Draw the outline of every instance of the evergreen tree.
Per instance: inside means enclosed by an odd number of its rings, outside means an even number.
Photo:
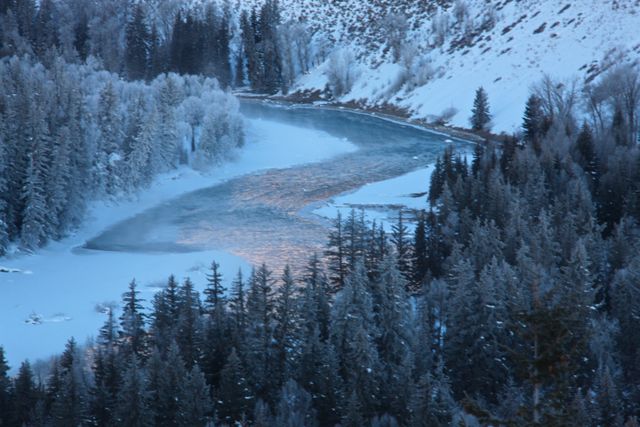
[[[139,293],[135,279],[130,282],[128,291],[122,295],[122,313],[120,317],[120,327],[121,325],[120,338],[124,347],[128,351],[133,352],[136,356],[141,357],[145,355],[146,347],[146,332],[144,328],[144,316],[142,312],[144,300],[138,297]]]
[[[341,214],[339,211],[337,216],[333,221],[333,229],[329,232],[327,248],[324,254],[328,259],[330,278],[335,291],[340,290],[344,285],[348,270],[346,256],[346,245],[343,227],[343,223]]]
[[[18,374],[14,382],[14,402],[13,421],[14,425],[28,425],[32,421],[31,416],[37,401],[37,391],[33,373],[30,363],[26,361],[21,364]],[[4,425],[11,425],[7,421]]]
[[[189,427],[205,427],[209,421],[213,405],[211,401],[209,387],[206,382],[205,377],[198,365],[194,365],[188,375],[188,377],[182,386],[180,400],[180,426]]]
[[[413,255],[411,252],[411,247],[408,234],[408,229],[404,222],[402,211],[399,211],[397,223],[392,226],[391,241],[395,248],[395,252],[397,263],[397,268],[408,284],[411,279],[411,260]]]
[[[315,412],[312,406],[312,399],[310,394],[302,388],[293,380],[288,380],[282,387],[280,395],[280,399],[276,407],[276,414],[274,424],[279,426],[288,427],[304,426],[313,427],[318,425],[316,418]]]
[[[149,60],[149,41],[150,37],[148,28],[145,19],[143,6],[139,3],[134,6],[131,18],[126,27],[126,37],[125,64],[128,78],[132,80],[142,80],[147,76]]]
[[[476,92],[473,105],[471,121],[472,129],[478,131],[489,132],[491,125],[491,116],[489,111],[488,96],[484,89],[481,87],[476,90]]]
[[[152,409],[155,416],[155,426],[181,426],[181,408],[184,389],[188,376],[183,359],[180,354],[180,350],[174,342],[169,348],[166,356],[166,360],[162,361],[157,353],[151,358],[150,363],[153,363],[153,368],[149,367],[150,382],[149,389],[151,391]]]
[[[425,211],[421,211],[418,215],[416,227],[414,231],[413,246],[414,252],[412,262],[412,269],[411,286],[410,290],[413,292],[418,292],[422,289],[423,284],[429,273],[429,266],[428,262],[429,256],[427,246],[427,220]]]
[[[128,367],[123,376],[124,380],[120,391],[118,394],[118,399],[114,419],[117,425],[132,427],[144,427],[153,425],[153,415],[149,407],[149,397],[146,388],[144,372],[139,365],[139,363],[133,355]]]
[[[385,410],[399,419],[407,419],[408,413],[407,403],[410,399],[410,388],[411,372],[413,364],[413,325],[409,300],[405,291],[406,284],[400,272],[396,268],[393,258],[387,258],[379,268],[378,278],[373,282],[373,308],[379,337],[377,341],[378,354],[383,367],[382,382],[385,386],[381,390],[380,400],[384,403]]]
[[[546,132],[544,114],[542,108],[542,101],[537,95],[533,94],[527,99],[523,121],[524,140],[533,146],[538,153],[540,149],[540,143]]]
[[[221,372],[220,386],[217,405],[217,414],[222,421],[231,424],[243,420],[251,405],[253,397],[249,387],[247,376],[235,348],[232,348],[224,367]]]
[[[339,366],[339,373],[344,382],[346,396],[351,396],[347,412],[353,411],[368,420],[375,414],[380,394],[380,362],[375,343],[379,335],[373,315],[373,306],[367,278],[362,262],[358,262],[346,281],[344,289],[338,293],[332,311],[331,341],[335,348]]]
[[[201,310],[200,301],[198,294],[189,278],[187,278],[179,289],[178,296],[178,311],[176,339],[181,355],[188,370],[198,361],[201,355],[201,343],[199,337],[201,328],[200,319]]]
[[[241,269],[240,268],[232,284],[231,293],[231,297],[229,304],[230,312],[235,325],[235,334],[239,336],[244,333],[246,326],[246,305],[245,286],[242,275]]]
[[[3,346],[0,346],[0,426],[10,425],[9,424],[12,418],[13,406],[13,397],[12,382],[8,375],[9,367],[5,357]]]
[[[277,381],[282,385],[291,373],[296,350],[296,344],[298,337],[298,313],[294,296],[296,290],[290,267],[287,265],[284,270],[282,279],[282,283],[277,292],[275,299],[275,321],[276,323],[274,332],[276,359],[276,369],[280,377]]]
[[[576,141],[576,147],[580,157],[578,162],[583,168],[591,184],[592,188],[597,188],[599,181],[599,170],[598,161],[595,149],[592,132],[590,127],[585,121]]]
[[[222,283],[222,276],[219,270],[219,265],[217,262],[213,261],[211,265],[211,273],[207,275],[207,287],[204,292],[205,296],[205,307],[211,316],[215,311],[224,307],[226,300],[225,296],[226,290]]]
[[[59,371],[52,374],[53,384],[50,383],[51,408],[50,411],[52,421],[54,426],[59,426],[80,425],[85,421],[88,398],[86,388],[86,381],[82,371],[81,362],[75,342],[73,338],[68,341],[59,363]]]
[[[122,124],[118,112],[118,99],[115,90],[111,81],[109,81],[100,93],[98,117],[99,142],[93,167],[96,181],[95,185],[100,190],[105,190],[107,194],[114,195],[120,191],[122,184],[120,181],[122,164],[121,166],[122,154],[121,150],[122,142]]]
[[[56,12],[57,14],[55,3],[51,0],[40,0],[38,11],[37,11],[32,29],[32,44],[35,52],[38,56],[43,57],[47,50],[58,45],[58,32],[55,26]]]
[[[266,399],[272,397],[277,380],[273,375],[275,367],[273,340],[275,323],[274,314],[274,299],[273,282],[270,272],[264,263],[260,268],[254,271],[251,278],[247,302],[247,313],[246,350],[244,354],[247,365],[247,369],[251,376],[252,387],[258,397]]]
[[[26,180],[22,195],[24,206],[21,234],[21,242],[24,248],[28,250],[33,250],[45,243],[47,235],[46,215],[47,217],[44,187],[44,178],[42,153],[35,152],[28,155],[28,167],[26,173]]]

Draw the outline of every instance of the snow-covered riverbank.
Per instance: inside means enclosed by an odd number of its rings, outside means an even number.
[[[294,165],[324,160],[336,155],[353,151],[357,148],[346,140],[331,136],[324,132],[265,120],[247,120],[247,145],[238,154],[237,159],[203,174],[184,168],[158,177],[150,189],[142,192],[132,200],[116,203],[95,203],[91,208],[86,221],[75,234],[59,242],[55,242],[40,250],[35,255],[0,259],[0,265],[8,272],[0,272],[0,345],[4,345],[11,366],[15,369],[21,360],[28,358],[34,360],[61,351],[66,340],[72,335],[81,342],[98,329],[105,319],[100,310],[107,303],[118,302],[129,281],[135,278],[139,285],[142,297],[148,301],[171,273],[179,278],[190,276],[200,290],[206,284],[205,273],[211,261],[215,259],[220,263],[226,280],[230,281],[240,267],[246,270],[249,266],[240,258],[221,251],[206,251],[179,253],[135,253],[92,251],[82,249],[82,245],[90,238],[122,220],[136,215],[153,206],[170,202],[177,196],[214,185],[238,176],[266,169],[290,167]]]

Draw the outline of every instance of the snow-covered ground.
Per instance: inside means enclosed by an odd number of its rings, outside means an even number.
[[[412,209],[417,210],[424,209],[426,205],[424,191],[429,185],[431,174],[433,170],[433,164],[398,177],[387,180],[368,184],[353,192],[343,194],[332,199],[318,208],[314,209],[313,213],[329,219],[334,219],[339,211],[343,218],[347,217],[352,209],[363,209],[367,218],[378,223],[382,223],[386,231],[390,231],[397,220],[398,209]]]
[[[546,75],[567,84],[574,80],[580,85],[617,64],[640,63],[640,3],[636,0],[502,0],[498,1],[474,0],[459,0],[441,3],[396,0],[323,2],[319,0],[283,0],[281,4],[288,18],[296,20],[301,14],[316,32],[315,40],[330,39],[328,58],[338,49],[352,52],[350,64],[353,87],[336,100],[343,102],[357,102],[367,106],[384,106],[389,104],[405,109],[415,119],[434,120],[446,110],[457,111],[450,119],[451,124],[468,128],[475,90],[482,85],[488,93],[495,131],[513,132],[521,128],[524,105],[532,87]],[[292,91],[323,91],[328,83],[328,71],[331,61],[327,59],[298,80]],[[394,60],[389,43],[390,33],[386,19],[394,16],[406,17],[408,25],[399,60]],[[362,24],[376,21],[378,25]],[[441,42],[436,40],[440,32]]]
[[[171,273],[180,279],[190,276],[200,291],[206,284],[205,273],[212,260],[220,262],[227,285],[240,267],[247,273],[248,266],[241,258],[219,251],[208,251],[181,253],[133,253],[92,251],[81,248],[87,240],[120,221],[133,216],[157,204],[168,203],[177,196],[199,189],[208,187],[237,176],[266,169],[288,167],[294,165],[324,160],[339,154],[355,151],[356,147],[347,140],[333,137],[324,132],[265,120],[247,120],[247,144],[238,154],[237,158],[206,173],[201,173],[185,168],[158,177],[150,189],[142,191],[136,198],[118,203],[96,203],[92,205],[87,220],[75,234],[59,242],[52,243],[34,255],[0,259],[0,345],[4,346],[10,363],[14,370],[23,359],[37,360],[61,351],[67,339],[73,335],[80,342],[96,332],[103,322],[105,305],[118,302],[128,283],[135,277],[142,297],[149,301]]]

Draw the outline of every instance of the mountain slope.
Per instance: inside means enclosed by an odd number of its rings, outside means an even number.
[[[327,77],[337,67],[350,67],[352,82],[345,93],[335,97],[342,102],[358,102],[367,106],[390,104],[406,110],[413,118],[433,121],[456,110],[449,123],[467,127],[475,89],[483,85],[489,94],[495,131],[515,131],[520,123],[523,107],[531,86],[541,80],[544,74],[568,83],[572,80],[581,83],[590,81],[615,64],[637,62],[640,55],[640,0],[634,0],[507,0],[488,2],[483,0],[414,2],[406,1],[376,0],[369,1],[349,0],[323,2],[318,0],[283,0],[281,4],[286,18],[305,21],[314,32],[315,43],[325,43],[331,53],[325,62],[297,80],[292,92],[323,91],[331,80]],[[342,47],[342,53],[334,53]]]

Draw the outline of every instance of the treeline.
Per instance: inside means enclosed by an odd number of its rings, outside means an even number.
[[[161,75],[150,83],[122,81],[118,76],[90,65],[73,65],[57,57],[48,68],[27,58],[9,57],[0,61],[0,256],[4,254],[11,242],[18,242],[21,248],[28,250],[34,249],[52,239],[58,239],[81,221],[87,201],[105,197],[116,197],[148,186],[155,175],[187,163],[201,167],[224,160],[243,140],[242,123],[236,98],[220,90],[216,80],[196,77],[181,77],[175,74]]]
[[[312,35],[303,22],[283,22],[277,0],[270,0],[251,10],[226,2],[209,2],[188,6],[178,1],[139,1],[101,0],[97,2],[86,0],[43,0],[37,4],[35,0],[1,0],[0,6],[0,56],[21,55],[30,54],[49,64],[56,56],[61,56],[68,62],[83,62],[92,57],[97,59],[104,68],[131,80],[152,80],[159,75],[170,72],[215,77],[223,87],[231,86],[242,87],[249,85],[255,90],[271,93],[287,90],[296,76],[307,71],[321,53],[311,45]]]

